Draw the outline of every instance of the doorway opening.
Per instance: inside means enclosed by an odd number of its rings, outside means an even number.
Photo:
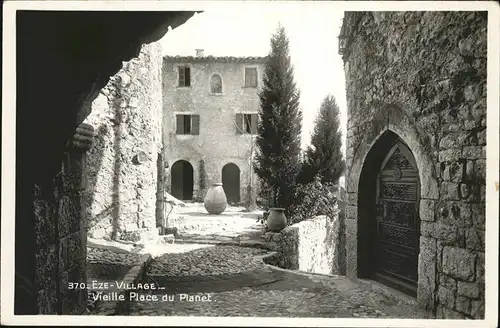
[[[419,244],[420,230],[419,209],[420,189],[419,175],[415,159],[407,145],[393,132],[387,131],[380,138],[370,151],[365,161],[360,178],[358,201],[359,220],[358,225],[359,236],[358,243],[358,250],[359,276],[374,279],[414,297],[417,293]]]
[[[229,204],[236,204],[240,203],[240,170],[237,165],[232,163],[228,163],[223,167],[222,172],[222,180],[224,191],[226,195],[227,200]]]
[[[193,169],[192,165],[188,162],[184,160],[179,160],[172,165],[171,172],[171,190],[172,196],[180,200],[193,200]]]

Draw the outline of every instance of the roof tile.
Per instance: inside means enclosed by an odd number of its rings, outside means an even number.
[[[179,62],[211,62],[234,63],[265,63],[268,57],[249,56],[247,57],[222,56],[216,56],[218,57],[210,56],[199,57],[193,56],[164,56],[164,61]]]

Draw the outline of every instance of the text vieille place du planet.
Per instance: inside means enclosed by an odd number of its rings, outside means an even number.
[[[82,283],[68,283],[68,289],[87,289],[103,291],[113,288],[119,289],[121,291],[114,291],[98,293],[94,293],[90,296],[95,301],[125,301],[127,298],[129,301],[170,302],[178,301],[183,302],[212,302],[211,295],[209,294],[198,294],[194,295],[185,293],[156,295],[157,294],[144,294],[139,291],[159,290],[160,291],[165,289],[164,287],[160,287],[153,283],[128,283],[121,281],[110,282],[92,281],[88,284]],[[121,293],[124,289],[128,293]]]

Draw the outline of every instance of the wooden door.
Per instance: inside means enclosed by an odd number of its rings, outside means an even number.
[[[417,167],[410,151],[402,142],[397,142],[387,154],[383,162],[377,178],[377,194],[375,207],[376,211],[376,233],[375,244],[376,257],[374,274],[377,279],[398,289],[409,294],[416,296],[418,276],[419,232],[420,221],[418,216],[419,206],[419,179]]]

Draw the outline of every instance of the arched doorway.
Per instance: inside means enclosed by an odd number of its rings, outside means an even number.
[[[171,194],[176,198],[182,200],[192,200],[193,196],[193,169],[192,165],[188,162],[184,160],[179,160],[172,165],[171,172]]]
[[[387,132],[379,140],[370,151],[365,162],[360,180],[358,209],[360,213],[360,220],[358,224],[359,234],[359,250],[358,257],[360,261],[360,276],[369,277],[413,296],[417,295],[419,242],[420,230],[419,210],[420,188],[418,169],[413,155],[407,146],[398,136],[391,132]]]
[[[222,180],[223,186],[226,196],[228,203],[235,204],[240,202],[240,170],[237,165],[232,163],[228,163],[223,167],[222,172]]]

